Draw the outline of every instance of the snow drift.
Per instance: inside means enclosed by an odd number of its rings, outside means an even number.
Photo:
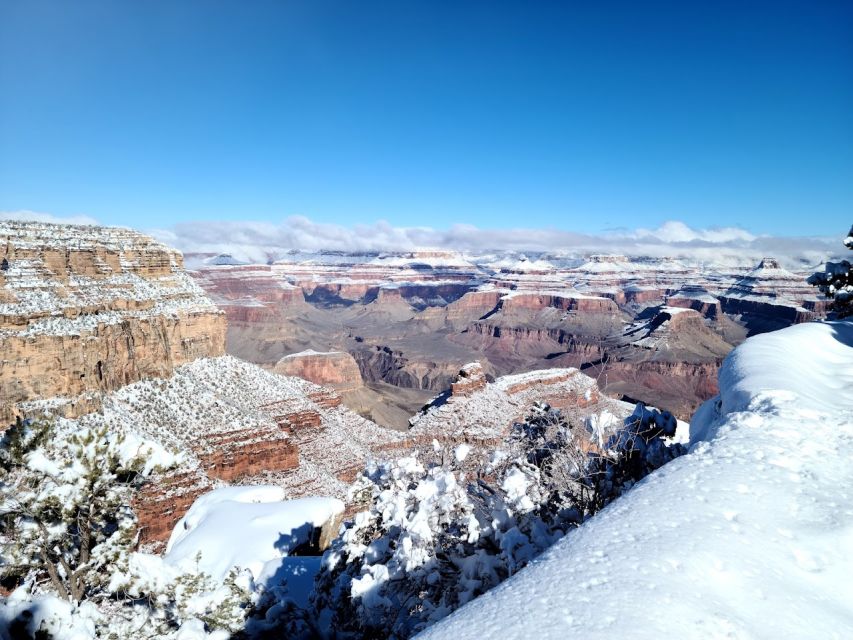
[[[344,504],[339,499],[318,497],[286,500],[284,492],[279,486],[236,486],[220,488],[199,497],[187,513],[177,524],[169,541],[164,559],[169,564],[179,567],[197,563],[199,568],[219,581],[223,580],[232,567],[248,568],[255,579],[271,569],[266,567],[267,563],[280,564],[280,559],[301,544],[308,542],[314,529],[322,526],[343,512]]]
[[[853,589],[848,578],[853,572],[853,467],[849,463],[853,441],[853,322],[805,324],[751,338],[729,356],[720,374],[720,395],[701,407],[691,425],[691,452],[663,467],[584,525],[570,533],[526,569],[423,633],[420,638],[480,639],[485,637],[524,638],[534,632],[539,638],[655,638],[764,637],[811,638],[849,638],[853,627]]]

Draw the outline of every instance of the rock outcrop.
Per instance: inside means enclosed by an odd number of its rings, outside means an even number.
[[[277,484],[292,498],[321,495],[345,498],[348,484],[374,452],[404,440],[401,434],[381,428],[341,406],[337,393],[299,378],[281,376],[228,356],[200,359],[177,368],[171,377],[137,382],[103,396],[100,410],[72,419],[61,418],[60,400],[24,402],[21,409],[31,418],[43,414],[55,417],[61,429],[73,431],[82,426],[125,426],[181,455],[177,466],[154,477],[133,500],[143,543],[156,547],[166,539],[172,527],[198,495],[227,482]]]
[[[225,346],[225,317],[184,270],[181,254],[142,234],[125,229],[6,221],[0,223],[0,262],[3,266],[0,286],[0,424],[6,424],[20,413],[16,405],[27,400],[57,396],[75,397],[88,391],[112,391],[135,381],[170,375],[176,367],[202,357],[223,355]]]
[[[451,395],[455,397],[462,396],[469,396],[485,387],[487,383],[487,379],[482,366],[479,362],[466,364],[461,369],[456,379],[451,385]]]
[[[281,375],[294,376],[313,382],[319,385],[333,388],[340,392],[354,391],[364,385],[358,365],[353,357],[349,353],[341,352],[319,352],[311,350],[301,352],[285,356],[276,364],[273,370]]]
[[[502,440],[508,435],[513,424],[523,420],[535,403],[543,403],[563,410],[580,425],[588,416],[605,411],[621,418],[630,414],[633,407],[601,394],[595,380],[572,368],[543,370],[501,377],[486,385],[478,365],[470,366],[468,378],[474,383],[448,395],[442,395],[411,419],[409,441],[412,446],[430,445],[433,439],[452,444],[465,443],[486,448]]]

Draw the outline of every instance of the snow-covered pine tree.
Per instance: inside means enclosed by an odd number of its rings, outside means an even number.
[[[148,471],[144,454],[151,451],[142,446],[132,447],[133,453],[128,454],[123,433],[109,433],[107,427],[88,428],[72,433],[59,433],[50,422],[19,422],[4,433],[0,446],[0,555],[3,559],[0,576],[8,586],[28,582],[33,589],[53,592],[64,600],[76,602],[104,594],[111,568],[129,552],[134,541],[136,520],[130,507],[131,489],[141,481],[142,471]]]
[[[827,262],[823,271],[817,272],[808,278],[808,283],[816,287],[827,297],[833,299],[832,309],[836,317],[841,318],[853,316],[853,263],[847,260],[843,260],[839,262]],[[844,241],[844,246],[853,251],[853,225]]]

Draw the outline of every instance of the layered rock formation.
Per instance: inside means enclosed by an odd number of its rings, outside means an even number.
[[[591,416],[606,412],[615,417],[617,422],[631,413],[633,406],[610,398],[602,394],[594,380],[574,368],[542,370],[501,377],[488,384],[482,379],[479,364],[475,363],[465,367],[456,384],[461,384],[453,393],[440,396],[412,419],[409,440],[413,446],[429,445],[433,439],[452,444],[465,443],[486,448],[502,440],[508,435],[513,424],[522,421],[534,405],[538,403],[561,409],[576,425],[581,425]]]
[[[158,476],[137,496],[134,506],[139,519],[142,543],[160,543],[197,496],[224,483],[260,483],[281,485],[292,498],[317,495],[343,497],[354,474],[375,451],[403,440],[401,434],[378,427],[341,406],[340,398],[334,391],[297,378],[280,376],[228,356],[200,359],[177,368],[170,378],[137,382],[103,396],[101,409],[75,419],[58,418],[60,428],[73,431],[76,425],[127,427],[164,445],[167,449],[180,453],[180,463],[172,470]],[[61,399],[23,403],[22,409],[29,416],[62,414]]]
[[[319,352],[308,350],[283,357],[275,366],[273,370],[281,375],[298,377],[322,386],[330,387],[340,392],[354,391],[362,387],[363,382],[358,365],[353,357],[345,352]]]
[[[484,389],[487,383],[487,379],[485,373],[481,364],[477,362],[468,364],[461,368],[455,381],[451,385],[450,393],[452,397],[469,396],[478,391]]]
[[[815,289],[806,283],[803,277],[781,268],[777,261],[771,258],[764,258],[757,267],[738,280],[720,296],[721,307],[726,313],[740,318],[749,330],[750,335],[782,328],[793,324],[805,322],[821,317],[826,314],[826,302],[817,297]]]
[[[142,234],[125,229],[0,221],[0,422],[5,425],[20,413],[16,405],[26,400],[55,396],[75,396],[93,390],[108,391],[141,379],[168,376],[178,366],[201,357],[222,355],[225,347],[225,317],[183,269],[182,255]],[[86,403],[67,407],[71,411],[85,410]]]
[[[478,360],[489,375],[499,376],[546,367],[578,367],[602,377],[611,369],[607,390],[672,409],[682,415],[710,392],[702,379],[688,385],[688,376],[712,376],[718,360],[748,334],[809,319],[822,313],[822,304],[805,282],[805,275],[784,272],[768,258],[756,270],[648,257],[490,254],[483,256],[462,256],[447,252],[401,253],[393,254],[293,253],[277,263],[257,268],[266,275],[258,277],[250,266],[204,266],[197,277],[229,314],[228,351],[271,368],[286,354],[307,350],[348,352],[355,358],[367,387],[378,392],[373,399],[361,397],[350,405],[366,415],[385,420],[372,410],[382,402],[399,401],[413,412],[421,398],[393,392],[394,387],[414,394],[448,389],[461,365]],[[695,310],[699,317],[675,318],[672,311],[660,330],[644,339],[627,331],[650,322],[662,308]],[[690,396],[679,408],[658,378],[673,366],[679,373],[679,390]],[[685,348],[690,340],[699,341],[696,349]],[[281,298],[281,290],[297,292]],[[256,293],[261,282],[268,292]]]

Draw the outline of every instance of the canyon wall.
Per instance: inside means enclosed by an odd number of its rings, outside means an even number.
[[[181,254],[142,234],[127,229],[5,221],[0,223],[0,424],[8,424],[19,412],[19,402],[56,396],[76,396],[89,391],[109,391],[146,378],[168,376],[178,366],[201,357],[223,355],[225,348],[225,317],[184,270]]]
[[[273,370],[282,375],[299,377],[319,385],[331,387],[340,392],[352,391],[362,387],[363,381],[358,365],[355,360],[350,354],[343,352],[318,352],[309,350],[283,357],[276,365]]]
[[[196,277],[235,322],[229,323],[228,352],[271,368],[286,354],[307,350],[348,352],[355,360],[367,387],[436,393],[448,389],[461,365],[479,360],[490,377],[550,367],[579,367],[596,375],[612,368],[606,391],[670,409],[684,416],[712,391],[705,381],[725,355],[748,335],[819,317],[825,306],[805,280],[805,274],[787,272],[769,257],[755,267],[702,264],[652,257],[529,255],[497,251],[478,256],[439,252],[416,252],[347,254],[339,252],[293,253],[270,265],[202,265]],[[669,367],[676,374],[671,389],[659,372]],[[366,414],[364,401],[351,405]],[[416,396],[406,406],[416,411]],[[707,372],[692,365],[708,364]]]

